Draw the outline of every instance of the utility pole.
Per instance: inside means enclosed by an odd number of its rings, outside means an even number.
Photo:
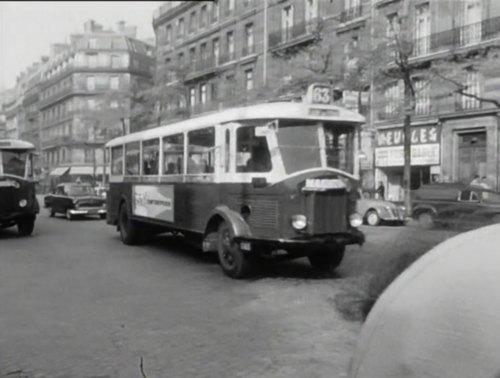
[[[264,9],[263,13],[264,21],[264,31],[263,52],[263,85],[266,86],[267,84],[267,61],[268,39],[268,0],[264,0]]]

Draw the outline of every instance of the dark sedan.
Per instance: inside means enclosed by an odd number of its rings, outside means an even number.
[[[500,223],[500,194],[488,189],[478,186],[471,186],[462,184],[445,183],[439,184],[424,185],[413,193],[412,197],[412,215],[418,222],[421,227],[428,228],[438,225],[462,229],[470,229],[494,223]]]
[[[98,195],[90,184],[82,183],[65,183],[57,186],[53,192],[44,198],[44,202],[50,210],[50,215],[53,216],[58,213],[63,214],[70,220],[77,216],[88,216],[86,215],[98,216],[103,220],[106,216],[106,208],[105,199]]]

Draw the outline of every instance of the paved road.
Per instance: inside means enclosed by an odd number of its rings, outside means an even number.
[[[268,266],[250,280],[236,281],[223,276],[213,256],[203,255],[171,237],[160,237],[147,246],[127,247],[121,243],[115,230],[100,220],[68,221],[62,218],[49,218],[45,210],[40,217],[33,238],[19,238],[10,230],[0,231],[0,377],[18,371],[12,377],[140,377],[139,362],[142,356],[147,378],[186,377],[272,377],[344,377],[360,324],[343,320],[332,305],[332,299],[345,278],[352,277],[373,269],[373,262],[384,255],[400,251],[416,233],[403,227],[382,227],[367,229],[369,241],[363,248],[351,247],[336,278],[316,277],[305,260]],[[435,234],[436,240],[444,237],[440,234]]]

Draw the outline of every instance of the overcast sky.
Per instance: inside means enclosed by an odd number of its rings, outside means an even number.
[[[126,1],[112,2],[104,1],[48,2],[20,2],[0,1],[0,88],[10,88],[14,86],[17,75],[34,62],[39,60],[42,55],[48,55],[50,51],[50,44],[69,41],[69,35],[76,32],[82,32],[84,22],[92,18],[106,28],[115,28],[116,23],[121,20],[138,27],[138,38],[145,38],[154,37],[154,32],[152,26],[152,12],[161,5],[161,1],[130,2]]]

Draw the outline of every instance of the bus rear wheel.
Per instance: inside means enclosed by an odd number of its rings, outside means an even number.
[[[17,222],[17,226],[19,235],[22,236],[27,236],[31,235],[34,229],[36,216],[29,216],[21,219]]]
[[[345,248],[344,246],[340,246],[332,250],[328,249],[324,249],[318,250],[312,253],[307,256],[310,263],[312,267],[316,270],[320,272],[327,273],[333,273],[343,260]]]
[[[130,214],[128,208],[126,204],[122,204],[119,211],[119,219],[118,217],[120,237],[123,243],[127,245],[133,245],[138,244],[141,240],[140,230],[137,224],[131,219]]]
[[[219,225],[218,234],[217,246],[219,262],[223,272],[228,276],[235,279],[239,279],[245,277],[248,273],[250,269],[250,262],[232,236],[230,228],[227,223],[224,222]]]

